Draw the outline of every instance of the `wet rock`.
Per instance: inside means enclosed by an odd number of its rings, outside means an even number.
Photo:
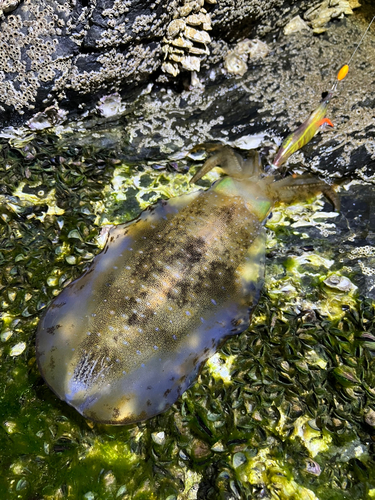
[[[302,0],[296,0],[293,5],[280,11],[278,1],[250,3],[226,0],[217,5],[213,0],[186,1],[170,0],[163,2],[150,0],[121,2],[117,0],[99,0],[95,2],[50,2],[46,0],[1,0],[0,5],[1,24],[0,39],[0,126],[24,124],[34,114],[52,106],[66,110],[75,115],[83,114],[88,110],[93,110],[101,97],[118,91],[133,101],[137,85],[157,78],[162,68],[168,77],[178,75],[182,71],[198,71],[202,61],[212,52],[208,60],[211,64],[219,56],[216,51],[222,40],[238,40],[244,37],[257,35],[262,36],[283,26],[306,2]],[[213,49],[209,48],[211,38],[215,41]]]

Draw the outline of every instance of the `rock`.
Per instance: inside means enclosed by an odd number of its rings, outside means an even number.
[[[218,47],[225,46],[228,40],[237,41],[245,36],[262,35],[277,30],[299,11],[305,0],[295,0],[293,6],[280,10],[277,1],[252,3],[244,1],[226,0],[217,4],[213,1],[195,0],[139,1],[99,0],[93,2],[81,1],[71,2],[40,0],[0,0],[1,27],[0,38],[0,127],[23,124],[35,114],[51,107],[62,109],[69,112],[69,117],[81,115],[92,111],[103,96],[118,92],[133,101],[137,85],[156,79],[162,69],[166,73],[164,80],[178,76],[181,71],[193,72],[198,70],[205,59],[212,64],[223,56]],[[308,3],[316,6],[318,1]]]

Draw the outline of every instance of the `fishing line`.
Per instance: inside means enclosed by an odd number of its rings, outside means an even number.
[[[348,67],[350,64],[356,52],[361,44],[367,33],[370,28],[370,27],[373,22],[375,18],[375,16],[374,16],[368,26],[361,38],[355,49],[350,58],[347,64]]]
[[[354,50],[348,62],[340,68],[337,75],[337,79],[332,88],[332,91],[335,91],[337,87],[339,81],[341,81],[345,78],[348,73],[349,69],[349,65],[351,62],[358,49],[369,30],[371,25],[373,22],[375,18],[375,16],[374,16],[367,27],[360,40]]]

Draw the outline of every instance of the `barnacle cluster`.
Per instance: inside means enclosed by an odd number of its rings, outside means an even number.
[[[36,4],[29,0],[25,0],[21,9],[27,8],[28,12],[27,18],[23,18],[19,12],[9,15],[2,21],[0,35],[0,101],[13,108],[22,114],[24,108],[33,109],[38,93],[42,84],[53,79],[57,73],[62,71],[66,65],[65,61],[59,60],[52,61],[58,42],[56,37],[59,33],[59,28],[57,22],[58,16],[62,19],[69,14],[70,10],[64,3],[58,3],[53,6],[47,3]],[[26,52],[27,58],[21,55]],[[4,108],[0,107],[0,111],[4,111]]]
[[[83,8],[71,2],[56,2],[24,0],[15,11],[2,18],[0,37],[0,111],[12,108],[22,115],[26,109],[32,109],[42,101],[45,106],[49,106],[66,97],[66,93],[70,90],[84,94],[91,93],[109,87],[116,91],[126,80],[137,81],[156,70],[160,65],[160,44],[149,39],[142,41],[152,33],[152,38],[163,36],[166,25],[177,8],[178,0],[171,0],[166,8],[160,0],[150,6],[151,14],[140,13],[132,18],[130,2],[114,1],[112,7],[102,10],[92,23],[94,4]],[[87,48],[109,48],[96,55],[88,52],[80,52],[80,46],[84,43]],[[11,1],[0,1],[0,14]],[[124,50],[124,43],[136,42],[130,49]],[[14,9],[18,6],[13,2]]]
[[[155,70],[159,65],[157,57],[159,50],[156,44],[144,45],[141,44],[134,47],[132,51],[124,52],[120,49],[114,48],[98,56],[96,60],[97,64],[95,70],[86,71],[86,62],[90,62],[90,55],[86,54],[79,55],[76,63],[70,63],[70,69],[55,79],[53,88],[62,98],[66,89],[70,89],[81,92],[85,94],[108,88],[108,84],[117,91],[125,80],[129,78],[138,81],[142,79],[143,75],[148,74]],[[81,66],[85,69],[80,70]]]
[[[314,33],[321,33],[326,31],[325,25],[332,19],[343,15],[349,15],[353,14],[352,8],[361,6],[347,0],[324,0],[322,3],[309,9],[304,15],[305,20],[310,21]]]
[[[19,4],[21,0],[0,0],[0,15],[3,13],[8,13],[13,11]]]
[[[166,23],[176,9],[178,4],[178,0],[171,0],[167,2],[160,0],[156,0],[150,5],[146,2],[143,9],[139,10],[135,8],[134,1],[114,0],[110,2],[107,2],[103,10],[99,9],[95,10],[94,21],[89,29],[85,41],[86,45],[94,47],[116,47],[136,40],[137,42],[146,37],[152,35],[152,39],[163,35]]]
[[[162,50],[164,54],[164,61],[162,65],[162,70],[167,73],[173,76],[177,76],[181,69],[198,72],[200,69],[201,57],[210,53],[206,45],[210,43],[211,39],[207,31],[211,30],[211,17],[204,7],[204,0],[184,0],[184,4],[176,11],[174,18],[168,25],[166,35],[163,39],[163,43]],[[210,4],[216,3],[216,0],[205,0]]]

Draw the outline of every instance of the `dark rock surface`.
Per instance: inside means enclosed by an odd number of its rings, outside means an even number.
[[[186,0],[169,0],[165,2],[149,0],[131,0],[124,2],[117,0],[73,0],[69,2],[41,0],[0,1],[0,126],[21,125],[35,113],[54,105],[64,109],[76,115],[94,107],[100,96],[118,90],[125,96],[131,99],[133,87],[158,77],[164,57],[163,47],[172,48],[164,39],[171,21],[176,18],[184,21],[191,6],[191,12],[199,14],[207,11],[212,14],[213,28],[211,35],[216,44],[207,62],[217,58],[217,44],[222,48],[227,43],[222,40],[234,41],[246,36],[262,36],[285,25],[292,16],[306,9],[306,1],[283,2],[276,0],[271,2],[259,1],[255,2],[224,0],[215,5],[210,2]],[[198,59],[203,59],[207,50],[202,48],[205,44],[189,40],[189,45],[198,45]],[[208,37],[204,27],[198,25],[194,29]],[[309,7],[319,2],[309,2]],[[191,53],[185,48],[183,52]]]

